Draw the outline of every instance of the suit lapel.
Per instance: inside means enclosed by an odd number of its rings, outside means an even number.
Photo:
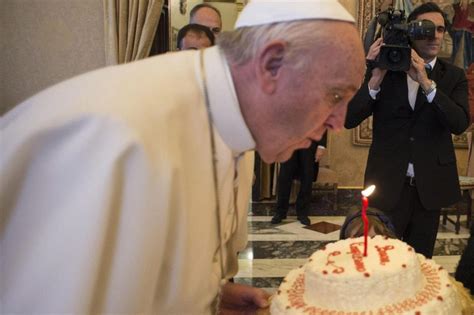
[[[431,79],[438,83],[442,78],[443,77],[446,70],[445,71],[445,67],[442,61],[438,59],[432,71]]]
[[[427,100],[426,101],[426,96],[422,93],[422,89],[421,86],[418,88],[417,95],[415,103],[414,111],[417,112],[419,111],[421,107],[425,104]]]

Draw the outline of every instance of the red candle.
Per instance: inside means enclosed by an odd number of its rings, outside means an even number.
[[[365,196],[363,196],[362,199],[362,218],[364,225],[364,256],[367,256],[368,234],[368,226],[369,224],[367,214],[368,203],[368,198]]]
[[[364,254],[363,254],[366,258],[367,254],[368,238],[369,223],[367,215],[367,210],[369,203],[368,197],[372,194],[375,189],[375,185],[372,185],[367,188],[361,192],[362,196],[362,210],[361,214],[364,225]]]

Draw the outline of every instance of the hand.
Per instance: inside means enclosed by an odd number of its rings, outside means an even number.
[[[387,71],[386,69],[380,69],[379,67],[375,67],[377,68],[372,69],[372,76],[370,80],[369,81],[369,88],[373,90],[378,90],[383,79]],[[383,39],[382,38],[378,38],[371,46],[368,53],[366,57],[367,60],[375,60],[378,56],[383,43]]]
[[[262,289],[244,285],[228,282],[223,286],[220,304],[218,314],[221,315],[234,315],[255,314],[258,309],[268,307],[270,294]]]
[[[326,148],[325,148],[318,146],[315,154],[315,162],[319,162],[322,156],[325,154]]]
[[[374,41],[374,42],[370,47],[366,57],[367,60],[375,60],[379,54],[380,52],[381,47],[383,43],[383,39],[381,37]]]
[[[431,84],[431,80],[428,78],[425,67],[425,63],[423,59],[417,54],[415,50],[412,49],[411,54],[411,64],[410,68],[407,72],[408,75],[415,81],[419,83],[423,90],[425,90],[429,88]]]

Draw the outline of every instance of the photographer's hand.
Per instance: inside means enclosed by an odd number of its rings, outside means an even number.
[[[407,72],[408,75],[415,81],[419,83],[421,88],[425,91],[429,88],[431,84],[431,80],[429,79],[425,69],[425,62],[422,57],[421,57],[417,54],[415,50],[412,49],[411,54],[411,64],[410,68]]]
[[[372,69],[372,74],[371,78],[368,83],[370,91],[371,90],[379,90],[381,82],[382,82],[387,70],[381,69],[378,67],[376,67]],[[378,38],[371,46],[366,57],[366,59],[372,61],[376,60],[376,59],[380,52],[381,47],[383,43],[383,39],[382,38]]]

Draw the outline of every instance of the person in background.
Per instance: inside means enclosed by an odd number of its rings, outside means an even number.
[[[454,15],[451,28],[451,34],[453,42],[453,47],[451,57],[451,62],[465,69],[469,67],[474,60],[474,53],[471,48],[473,44],[472,39],[474,31],[474,25],[472,9],[474,8],[474,2],[471,0],[457,0],[453,2]]]
[[[254,149],[267,162],[288,160],[295,150],[308,147],[312,141],[319,141],[327,130],[341,131],[348,103],[362,82],[365,64],[362,44],[353,17],[335,0],[271,1],[255,0],[246,4],[237,21],[235,30],[220,34],[217,45],[206,49],[166,54],[123,65],[104,68],[64,81],[30,98],[0,118],[0,174],[1,256],[0,298],[3,312],[11,314],[179,314],[251,313],[268,305],[268,294],[264,289],[228,282],[238,271],[238,252],[246,249],[248,208],[252,181]]]
[[[456,269],[455,275],[455,279],[463,284],[466,288],[470,290],[471,294],[474,295],[474,224],[471,222],[470,236],[466,247],[462,255],[459,263]]]
[[[193,7],[190,13],[190,23],[203,25],[209,28],[213,33],[216,37],[221,33],[222,29],[222,20],[220,11],[212,5],[206,3],[202,3]]]
[[[369,226],[368,234],[371,238],[376,235],[381,235],[386,236],[392,238],[397,238],[395,228],[392,223],[389,217],[382,211],[378,209],[370,207],[367,211],[368,226]],[[345,220],[340,230],[340,239],[354,238],[357,237],[364,236],[364,223],[362,217],[361,210],[350,210],[346,216]]]
[[[214,35],[209,28],[199,24],[188,24],[180,29],[177,36],[177,46],[178,50],[186,50],[193,49],[195,50],[209,47],[215,45],[215,40]]]
[[[277,202],[275,214],[271,220],[271,224],[277,224],[282,222],[286,218],[289,206],[291,189],[295,178],[300,179],[300,188],[297,197],[295,206],[298,221],[304,225],[312,225],[308,216],[312,194],[312,183],[317,180],[320,159],[324,153],[326,144],[326,133],[320,142],[312,141],[309,148],[300,149],[295,151],[289,160],[280,164],[280,169],[277,182]]]
[[[454,147],[451,134],[461,134],[469,125],[469,114],[466,77],[463,70],[437,58],[445,32],[445,19],[442,11],[436,4],[429,2],[417,7],[408,17],[407,21],[428,19],[436,25],[435,39],[413,40],[409,71],[388,71],[372,64],[379,54],[382,44],[382,38],[377,39],[370,48],[367,57],[369,67],[364,84],[349,105],[345,124],[346,128],[354,128],[369,116],[373,116],[373,138],[369,153],[365,174],[365,186],[376,185],[376,189],[371,198],[371,205],[384,211],[394,224],[398,237],[410,245],[419,253],[432,258],[439,223],[440,209],[453,204],[461,198]]]

